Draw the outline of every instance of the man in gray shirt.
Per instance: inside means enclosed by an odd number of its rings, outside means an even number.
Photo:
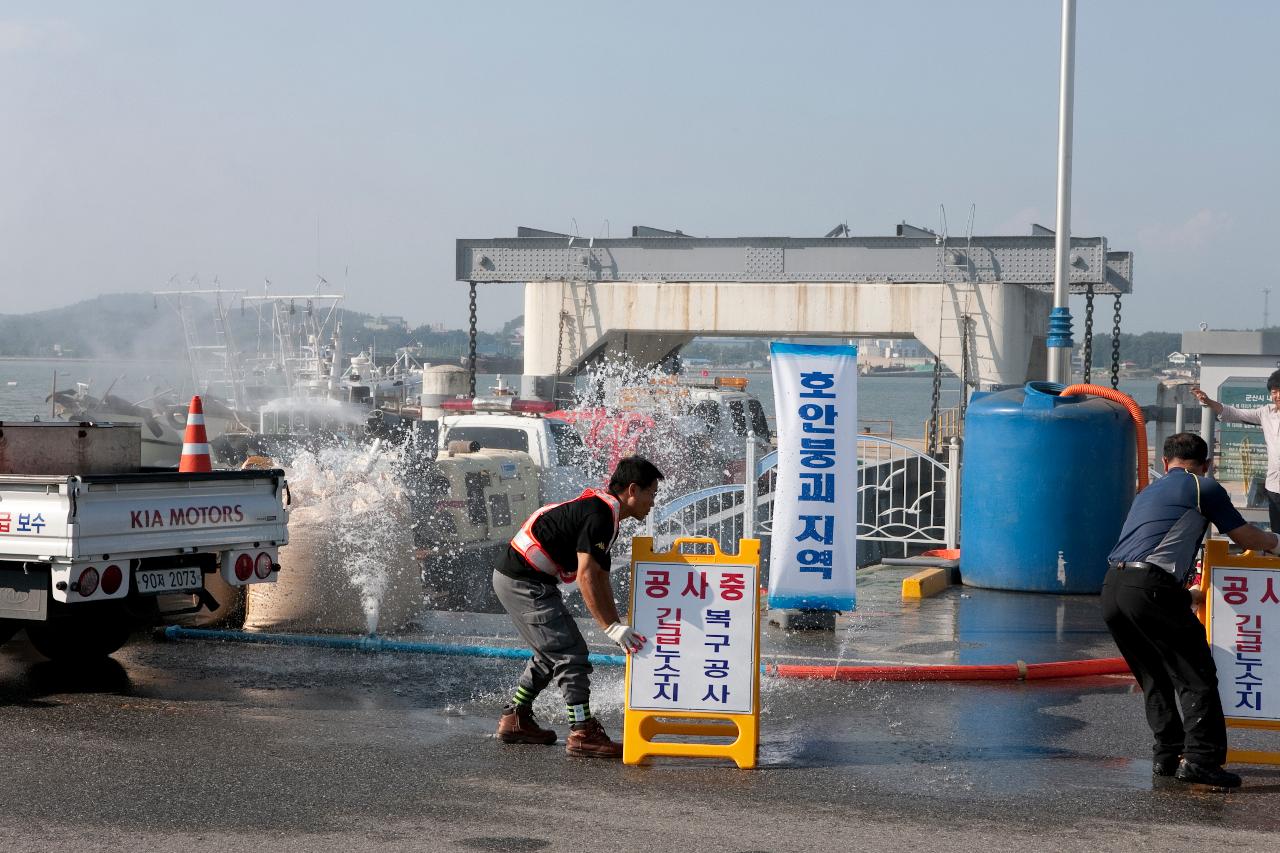
[[[1240,777],[1221,768],[1228,748],[1225,721],[1218,689],[1216,669],[1203,627],[1192,613],[1193,599],[1187,587],[1200,543],[1210,523],[1239,546],[1273,552],[1280,548],[1280,537],[1245,523],[1221,485],[1206,476],[1208,448],[1204,440],[1191,433],[1179,433],[1166,440],[1162,454],[1167,473],[1135,497],[1118,542],[1109,555],[1110,569],[1104,581],[1100,600],[1105,623],[1143,691],[1148,723],[1154,734],[1153,774],[1224,789],[1240,786]]]
[[[1267,450],[1267,467],[1265,485],[1268,500],[1270,526],[1273,531],[1280,532],[1280,370],[1276,370],[1268,377],[1267,386],[1271,401],[1269,405],[1246,409],[1223,404],[1210,398],[1204,391],[1197,387],[1192,389],[1192,393],[1202,405],[1210,408],[1223,423],[1246,423],[1260,426]]]

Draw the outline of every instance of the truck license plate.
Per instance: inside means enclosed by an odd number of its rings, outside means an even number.
[[[135,571],[136,587],[140,594],[154,594],[170,592],[189,592],[203,588],[202,574],[199,568],[190,567],[186,568],[143,570]]]

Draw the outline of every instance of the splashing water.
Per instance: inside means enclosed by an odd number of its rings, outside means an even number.
[[[731,430],[720,428],[721,408],[713,400],[692,396],[689,386],[678,384],[675,377],[659,366],[639,365],[629,356],[608,356],[589,367],[576,390],[571,415],[585,444],[588,473],[605,480],[621,457],[638,453],[650,459],[665,473],[663,492],[677,495],[701,487],[741,481],[741,473],[733,465],[744,457],[745,437],[733,436]]]
[[[325,555],[341,572],[350,589],[358,595],[370,635],[377,630],[382,609],[399,565],[413,558],[405,490],[400,473],[404,462],[402,449],[375,442],[361,446],[335,446],[297,452],[287,473],[295,505],[294,514],[305,513],[314,526],[327,530],[336,553]]]
[[[396,611],[412,595],[418,617],[428,609],[499,612],[488,578],[508,539],[459,520],[457,527],[442,516],[458,510],[438,507],[473,498],[454,477],[432,476],[433,467],[402,445],[376,441],[369,444],[345,444],[295,450],[287,468],[295,506],[289,524],[296,547],[293,556],[311,578],[297,584],[294,625],[356,632],[360,612],[368,632],[392,631],[405,624]],[[725,453],[714,447],[705,409],[698,411],[685,386],[676,385],[661,369],[639,366],[628,358],[610,358],[594,365],[580,383],[572,406],[564,413],[583,443],[574,460],[591,482],[604,483],[619,458],[637,453],[653,460],[666,475],[661,492],[670,496],[730,480]],[[486,500],[507,490],[529,495],[527,482],[496,478],[484,488]],[[614,566],[625,566],[627,545],[641,524],[632,520],[621,533]],[[627,571],[612,573],[619,600],[626,601]],[[582,609],[575,585],[564,590],[576,611]],[[740,459],[744,445],[737,439],[731,449]],[[726,545],[737,544],[733,532],[726,530]],[[414,550],[429,552],[420,564]],[[411,576],[414,589],[403,582]]]

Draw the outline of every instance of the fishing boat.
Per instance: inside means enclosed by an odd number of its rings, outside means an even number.
[[[322,293],[249,296],[240,291],[196,288],[153,292],[175,310],[183,333],[191,388],[202,397],[206,429],[215,461],[234,466],[257,448],[282,445],[288,439],[310,442],[362,436],[364,426],[373,411],[400,412],[417,405],[422,391],[423,366],[405,350],[383,365],[371,349],[346,358],[338,309],[343,295]],[[92,394],[88,383],[78,383],[74,389],[53,392],[48,399],[58,418],[140,424],[144,466],[171,467],[178,465],[190,398],[168,387],[136,402],[108,392],[99,397]],[[258,319],[256,341],[244,347],[234,339],[228,319],[236,301],[241,312],[253,311]],[[269,443],[250,437],[271,436]]]
[[[92,394],[89,383],[77,382],[74,388],[55,391],[46,398],[52,409],[54,417],[69,421],[79,421],[99,423],[138,424],[141,428],[141,464],[145,467],[176,467],[181,454],[190,400],[181,400],[170,390],[159,390],[148,398],[132,401],[112,393],[110,386],[101,398]],[[229,432],[249,432],[254,419],[249,413],[236,411],[214,395],[205,395],[202,399],[206,432],[211,442]]]

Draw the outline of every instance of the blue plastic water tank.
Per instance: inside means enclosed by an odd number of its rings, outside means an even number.
[[[974,396],[967,410],[961,490],[961,573],[964,584],[995,589],[1038,592],[1098,593],[1107,569],[1106,557],[1116,542],[1135,493],[1135,426],[1124,406],[1098,397],[1059,395],[1064,386],[1033,381],[1024,387]]]

